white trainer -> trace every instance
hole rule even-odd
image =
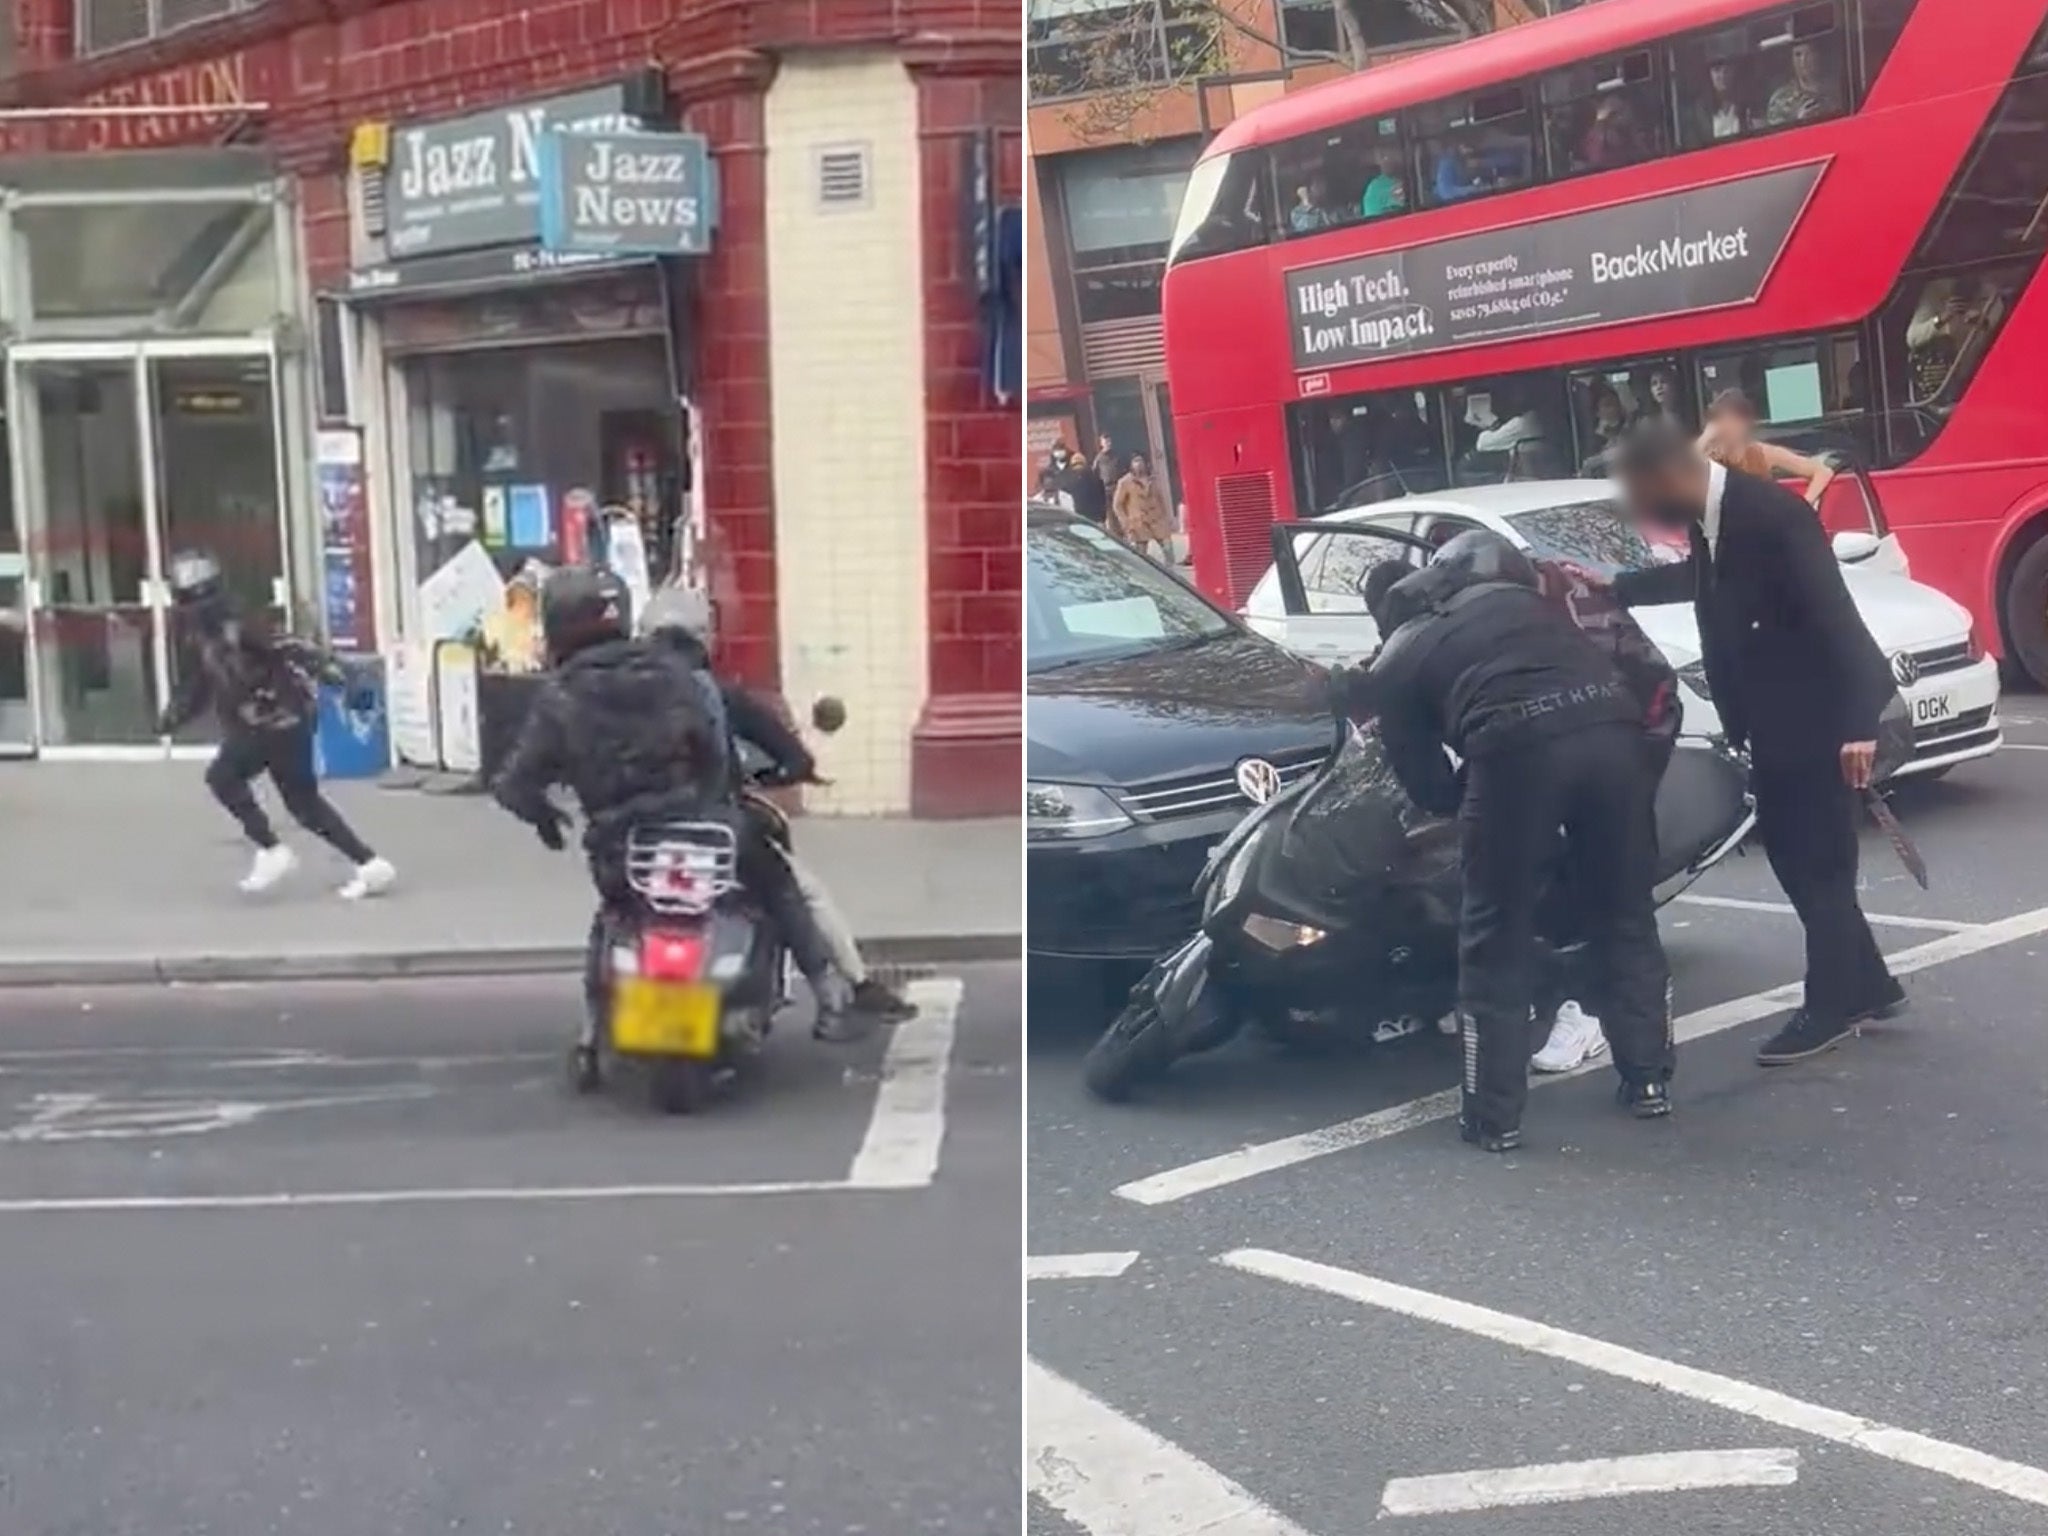
[[[1576,1001],[1567,1001],[1560,1006],[1547,1042],[1533,1057],[1531,1065],[1535,1071],[1548,1074],[1570,1072],[1590,1060],[1597,1060],[1607,1053],[1608,1047],[1598,1019],[1584,1012]]]
[[[240,889],[246,894],[259,894],[269,890],[292,873],[297,864],[296,856],[290,848],[282,843],[256,851],[249,873],[240,881]]]
[[[357,867],[352,877],[338,891],[344,900],[358,901],[379,895],[389,890],[396,881],[397,873],[394,866],[385,858],[377,857]]]

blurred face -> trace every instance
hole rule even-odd
[[[1622,493],[1633,516],[1653,530],[1668,532],[1684,530],[1699,520],[1704,510],[1704,499],[1698,479],[1689,465],[1674,463],[1657,469],[1631,472],[1623,475],[1620,482]]]
[[[1669,375],[1659,374],[1653,375],[1650,386],[1652,398],[1660,406],[1669,406],[1673,397],[1673,382]]]
[[[1794,46],[1791,57],[1793,72],[1796,78],[1801,84],[1811,86],[1817,74],[1818,62],[1817,54],[1812,45],[1803,43]]]
[[[1725,96],[1730,92],[1731,78],[1729,67],[1725,64],[1716,64],[1710,67],[1709,76],[1711,87],[1717,95]]]
[[[1142,478],[1148,473],[1148,464],[1143,455],[1134,455],[1130,462],[1132,474]]]
[[[1601,397],[1596,406],[1596,418],[1602,426],[1612,428],[1620,425],[1622,418],[1622,411],[1618,398],[1611,396]]]
[[[1747,440],[1755,424],[1755,416],[1743,407],[1730,403],[1722,406],[1710,413],[1710,420],[1724,433],[1738,440]]]

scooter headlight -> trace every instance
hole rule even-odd
[[[1316,945],[1328,936],[1325,930],[1252,912],[1243,921],[1243,930],[1247,936],[1268,949],[1279,952]]]

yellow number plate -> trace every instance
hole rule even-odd
[[[643,978],[619,978],[615,985],[611,1024],[612,1049],[624,1055],[676,1056],[709,1059],[717,1054],[720,1042],[721,994],[717,988],[701,985],[650,981]]]

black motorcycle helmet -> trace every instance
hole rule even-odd
[[[590,646],[628,637],[632,633],[631,592],[617,575],[608,570],[585,567],[569,567],[549,575],[542,589],[540,606],[544,640],[550,664],[558,665]]]
[[[170,559],[167,571],[169,586],[176,609],[189,615],[203,627],[218,628],[230,617],[231,605],[222,569],[217,559],[206,551],[189,549],[177,552]]]
[[[1486,529],[1472,529],[1455,536],[1443,544],[1432,561],[1432,567],[1464,573],[1467,582],[1506,582],[1540,591],[1541,583],[1537,570],[1525,553],[1503,536]]]

